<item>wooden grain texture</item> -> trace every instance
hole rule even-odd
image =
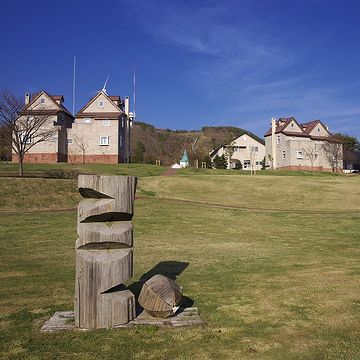
[[[77,229],[79,237],[75,243],[76,255],[76,272],[74,308],[75,326],[86,329],[109,328],[128,323],[135,317],[135,296],[121,284],[131,278],[133,274],[133,231],[131,220],[133,213],[136,185],[136,177],[80,175],[78,185],[80,194],[84,197],[78,205],[78,222]]]
[[[160,274],[157,274],[144,283],[140,293],[138,301],[141,306],[152,316],[161,318],[165,318],[173,315],[173,307],[176,307],[179,303],[181,299],[181,290],[179,286],[172,280]]]
[[[78,223],[77,229],[79,237],[76,244],[76,248],[84,246],[87,244],[108,243],[117,243],[121,248],[121,245],[132,247],[133,243],[133,227],[131,221],[112,221],[110,222],[82,223]]]

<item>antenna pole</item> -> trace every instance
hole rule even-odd
[[[73,117],[75,113],[75,93],[76,77],[75,79],[76,75],[76,56],[74,56],[73,65],[73,104],[72,113]]]
[[[136,118],[136,69],[134,65],[133,74],[133,105],[134,121]]]

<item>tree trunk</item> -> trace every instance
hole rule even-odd
[[[19,161],[18,168],[18,175],[21,177],[23,177],[23,161],[24,155],[19,155],[18,157]]]

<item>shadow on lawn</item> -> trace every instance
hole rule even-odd
[[[135,282],[128,286],[128,289],[132,291],[137,299],[138,299],[141,289],[144,283],[152,277],[157,274],[161,274],[175,281],[178,276],[189,266],[189,262],[173,261],[164,261],[160,262],[147,272],[142,275],[139,280]],[[180,307],[184,308],[190,307],[195,303],[192,299],[188,297],[183,295],[181,300]],[[136,308],[136,313],[138,314],[143,310],[140,306],[137,301]]]

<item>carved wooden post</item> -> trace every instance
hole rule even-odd
[[[78,181],[79,192],[83,198],[78,207],[78,222],[77,229],[79,237],[75,244],[76,254],[75,315],[75,325],[81,328],[93,329],[100,328],[109,328],[131,321],[135,316],[135,298],[132,292],[126,289],[122,283],[132,277],[133,269],[133,234],[131,221],[133,214],[133,206],[136,188],[137,177],[115,176],[80,175]]]

